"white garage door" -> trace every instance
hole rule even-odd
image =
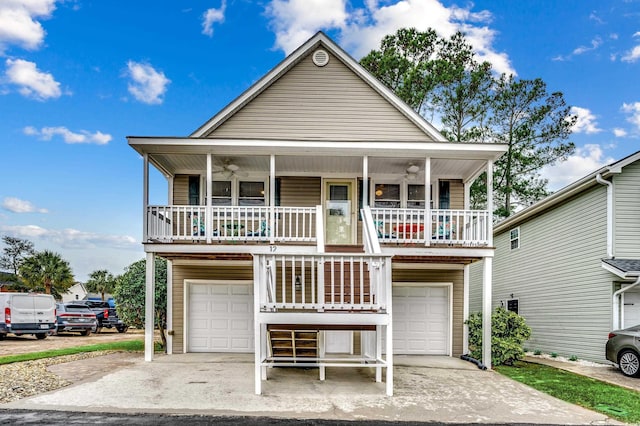
[[[192,284],[189,287],[188,318],[188,352],[253,352],[254,347],[253,324],[253,296],[252,285],[242,284]]]
[[[640,292],[636,292],[632,290],[624,293],[624,328],[634,326],[640,324]]]
[[[393,294],[394,354],[414,354],[449,355],[449,287],[444,286],[438,287],[405,287],[393,286]]]

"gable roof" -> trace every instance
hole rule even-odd
[[[640,277],[640,259],[620,259],[612,258],[610,259],[602,259],[602,264],[603,268],[625,279],[633,277]]]
[[[614,174],[618,174],[622,173],[622,169],[626,166],[640,160],[640,150],[628,156],[605,166],[574,182],[554,193],[548,197],[530,206],[498,223],[494,228],[494,236],[506,231],[531,217],[553,208],[568,199],[594,186],[599,184],[596,179],[598,175],[599,177],[606,178]]]
[[[318,32],[237,98],[189,136],[193,138],[205,137],[228,120],[236,113],[268,88],[302,60],[309,55],[311,51],[321,46],[338,59],[371,88],[381,96],[422,131],[431,139],[437,142],[444,142],[448,141],[432,125],[405,103],[391,90],[374,77],[354,59],[322,32]]]

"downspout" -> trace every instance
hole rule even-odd
[[[607,258],[614,258],[613,245],[613,183],[609,181],[604,179],[600,173],[598,173],[595,178],[597,183],[607,186]]]
[[[613,330],[622,329],[622,324],[620,324],[620,295],[623,293],[640,284],[640,276],[638,276],[635,282],[627,286],[620,289],[613,294]]]

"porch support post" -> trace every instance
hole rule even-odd
[[[207,155],[206,186],[206,202],[205,223],[206,239],[208,244],[212,242],[213,228],[213,221],[211,205],[212,191],[212,156],[209,152]]]
[[[173,194],[174,182],[174,178],[173,176],[169,176],[168,178],[167,176],[168,192],[167,199],[170,205],[174,204]]]
[[[492,247],[493,245],[493,213],[494,209],[493,194],[493,161],[488,159],[487,164],[487,208],[488,212],[487,227],[487,241],[489,246]]]
[[[424,233],[425,245],[429,247],[431,240],[431,235],[433,227],[431,213],[431,207],[430,203],[432,198],[431,191],[431,158],[427,156],[425,159],[424,177],[425,193],[425,204]]]
[[[167,260],[167,294],[166,298],[167,302],[167,327],[166,325],[167,333],[167,354],[171,355],[173,351],[173,311],[172,280],[172,261]]]
[[[274,233],[275,229],[275,210],[276,176],[276,166],[275,155],[271,153],[270,158],[270,170],[269,193],[269,199],[270,197],[269,206],[269,217],[268,221],[269,225],[269,232],[270,244],[275,244],[275,237]]]
[[[386,326],[386,361],[387,365],[386,370],[386,392],[387,396],[393,396],[393,325],[392,302],[392,262],[390,258],[384,261],[384,275],[386,290],[387,307],[386,307],[388,318],[388,323]]]
[[[254,286],[253,290],[254,292],[254,372],[255,392],[256,396],[261,394],[261,390],[262,374],[261,363],[263,359],[262,331],[263,331],[262,323],[258,319],[260,311],[261,284],[263,281],[266,283],[265,277],[262,276],[260,266],[260,256],[254,256],[253,266]]]
[[[483,308],[482,313],[482,363],[490,369],[492,368],[491,361],[491,332],[492,324],[491,320],[492,302],[492,257],[483,257],[483,279],[482,304]]]
[[[469,350],[468,345],[468,326],[466,323],[469,317],[469,293],[470,271],[470,267],[468,264],[464,266],[463,273],[463,354],[468,354]]]
[[[148,214],[149,188],[149,162],[148,153],[143,154],[143,234],[142,241],[145,242],[148,240]]]
[[[154,316],[155,282],[155,253],[146,253],[146,269],[145,292],[145,361],[149,362],[153,360],[154,348]]]
[[[464,210],[471,210],[470,199],[470,190],[473,182],[472,181],[468,181],[463,184],[464,192]]]
[[[363,158],[363,170],[362,177],[363,175],[362,192],[362,198],[361,202],[363,208],[369,206],[369,199],[368,176],[368,157],[366,154]]]

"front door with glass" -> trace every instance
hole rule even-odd
[[[353,203],[354,198],[353,193],[354,183],[351,181],[331,181],[325,183],[325,242],[329,245],[354,244],[355,214]]]

